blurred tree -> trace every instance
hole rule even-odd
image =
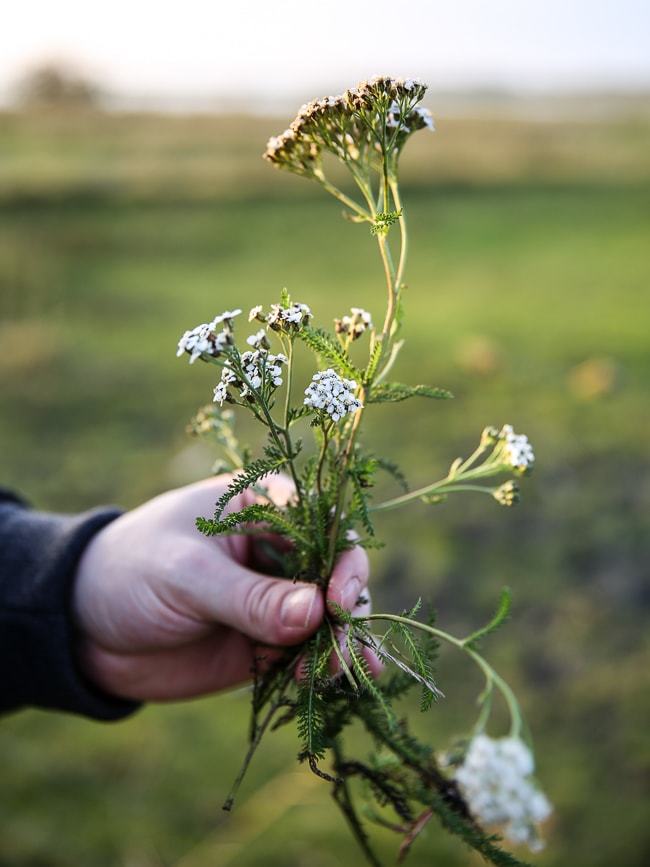
[[[62,63],[54,62],[45,62],[28,69],[18,81],[15,88],[16,102],[21,108],[39,108],[43,107],[62,108],[97,108],[101,94],[101,90],[96,83],[84,74]]]

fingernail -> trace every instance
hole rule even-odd
[[[319,591],[317,587],[307,587],[294,591],[286,596],[281,607],[280,618],[282,625],[286,627],[303,629],[309,626],[314,605]]]
[[[341,596],[342,604],[342,608],[350,611],[354,608],[360,593],[361,587],[361,582],[358,576],[353,576],[347,584]]]

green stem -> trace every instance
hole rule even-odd
[[[373,222],[373,218],[371,214],[367,212],[352,199],[327,180],[323,174],[316,174],[315,177],[321,184],[326,191],[332,195],[349,208],[365,221],[369,222]]]
[[[345,497],[345,493],[347,482],[347,469],[364,410],[366,390],[362,386],[359,397],[363,405],[356,413],[350,431],[349,437],[341,458],[341,469],[339,477],[339,490],[330,535],[326,572],[328,579],[334,564],[338,534]],[[394,315],[394,272],[385,236],[377,235],[378,244],[383,265],[388,293],[388,308],[381,338],[383,347],[385,347],[385,338],[388,336]]]
[[[389,183],[396,211],[402,211],[399,221],[401,245],[400,246],[400,255],[395,280],[395,286],[397,294],[399,294],[403,279],[408,249],[408,239],[407,228],[400,197],[398,183],[394,177]]]
[[[380,338],[382,342],[382,347],[385,348],[387,339],[389,337],[391,328],[395,313],[396,303],[396,299],[394,271],[387,243],[387,239],[385,235],[378,234],[377,237],[380,255],[382,261],[388,292],[388,297],[386,314]]]
[[[457,484],[451,484],[447,485],[443,485],[436,489],[436,492],[442,494],[460,491],[469,491],[486,493],[492,495],[492,489],[477,485],[465,484],[455,485]]]
[[[286,432],[288,433],[289,427],[289,416],[293,371],[292,367],[293,349],[293,341],[291,337],[289,338],[287,349],[287,378],[284,413],[284,427]],[[283,349],[285,347],[284,340],[282,342]]]
[[[409,627],[426,632],[451,644],[466,653],[478,666],[482,671],[486,679],[486,690],[491,689],[493,684],[501,692],[509,711],[511,719],[510,736],[519,737],[522,726],[522,717],[518,702],[514,693],[507,683],[478,652],[467,645],[464,640],[458,639],[440,629],[400,615],[380,614],[372,614],[365,617],[355,619],[362,623],[372,620],[399,622]]]
[[[460,464],[454,472],[454,476],[458,475],[466,471],[489,447],[480,443],[473,453],[463,462]]]
[[[328,428],[323,425],[323,444],[322,446],[318,464],[316,480],[318,493],[322,496],[322,472],[329,443],[329,433],[333,424],[330,424]]]
[[[296,490],[296,494],[299,502],[302,503],[302,492],[300,483],[294,463],[291,443],[287,428],[280,428],[272,417],[264,399],[258,390],[253,386],[239,363],[237,372],[250,391],[254,396],[258,404],[261,408],[272,436],[279,450],[287,459],[290,471]],[[280,438],[280,433],[282,433],[284,440],[284,444]]]
[[[369,507],[369,511],[383,511],[403,505],[430,494],[442,493],[446,491],[475,490],[489,493],[489,489],[478,486],[466,485],[465,481],[475,479],[490,478],[503,471],[504,466],[490,463],[464,473],[460,476],[455,473],[433,483],[408,493]]]

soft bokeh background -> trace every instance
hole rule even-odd
[[[412,232],[405,348],[398,378],[450,387],[457,400],[435,405],[413,402],[368,413],[368,438],[418,483],[440,474],[457,454],[467,454],[484,424],[510,422],[531,437],[539,462],[517,511],[468,498],[380,517],[386,548],[373,554],[374,590],[378,608],[408,606],[419,594],[437,606],[440,623],[462,634],[484,621],[504,583],[514,589],[514,616],[486,651],[517,689],[534,732],[541,780],[556,806],[545,853],[530,860],[545,867],[641,867],[649,862],[650,838],[643,802],[650,765],[647,634],[650,483],[648,382],[650,377],[650,113],[640,35],[648,18],[640,3],[546,5],[544,17],[512,4],[455,4],[454,12],[419,3],[395,23],[388,3],[366,4],[325,24],[317,7],[270,15],[268,4],[245,4],[203,22],[193,1],[172,16],[147,3],[91,22],[89,8],[66,2],[39,16],[29,1],[15,11],[0,41],[0,478],[42,508],[74,511],[110,501],[128,506],[208,472],[213,455],[183,433],[188,416],[209,397],[213,373],[173,357],[179,332],[225,308],[271,302],[284,284],[324,321],[355,303],[379,314],[384,299],[379,263],[368,231],[341,220],[338,206],[304,181],[275,172],[258,158],[268,136],[283,129],[299,102],[379,70],[421,75],[434,83],[427,102],[439,122],[435,137],[420,132],[404,156],[405,200]],[[233,817],[219,811],[244,747],[248,696],[238,693],[185,704],[147,708],[127,722],[110,727],[53,714],[27,711],[0,721],[0,865],[58,865],[348,867],[362,862],[323,785],[293,762],[297,742],[289,729],[269,737],[255,762]],[[471,719],[478,680],[464,662],[444,652],[438,678],[448,698],[417,724],[438,747]],[[462,867],[478,860],[432,825],[411,854],[410,864]],[[397,841],[379,832],[379,847],[389,864]],[[45,58],[54,68],[20,78]],[[355,28],[365,10],[365,39]]]

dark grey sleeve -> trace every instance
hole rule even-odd
[[[75,516],[47,514],[32,511],[13,494],[0,489],[0,714],[30,706],[71,712],[100,720],[118,720],[133,712],[139,704],[103,694],[85,679],[77,667],[75,652],[76,639],[71,610],[72,588],[77,565],[85,547],[96,533],[121,513],[116,509],[99,509]]]

